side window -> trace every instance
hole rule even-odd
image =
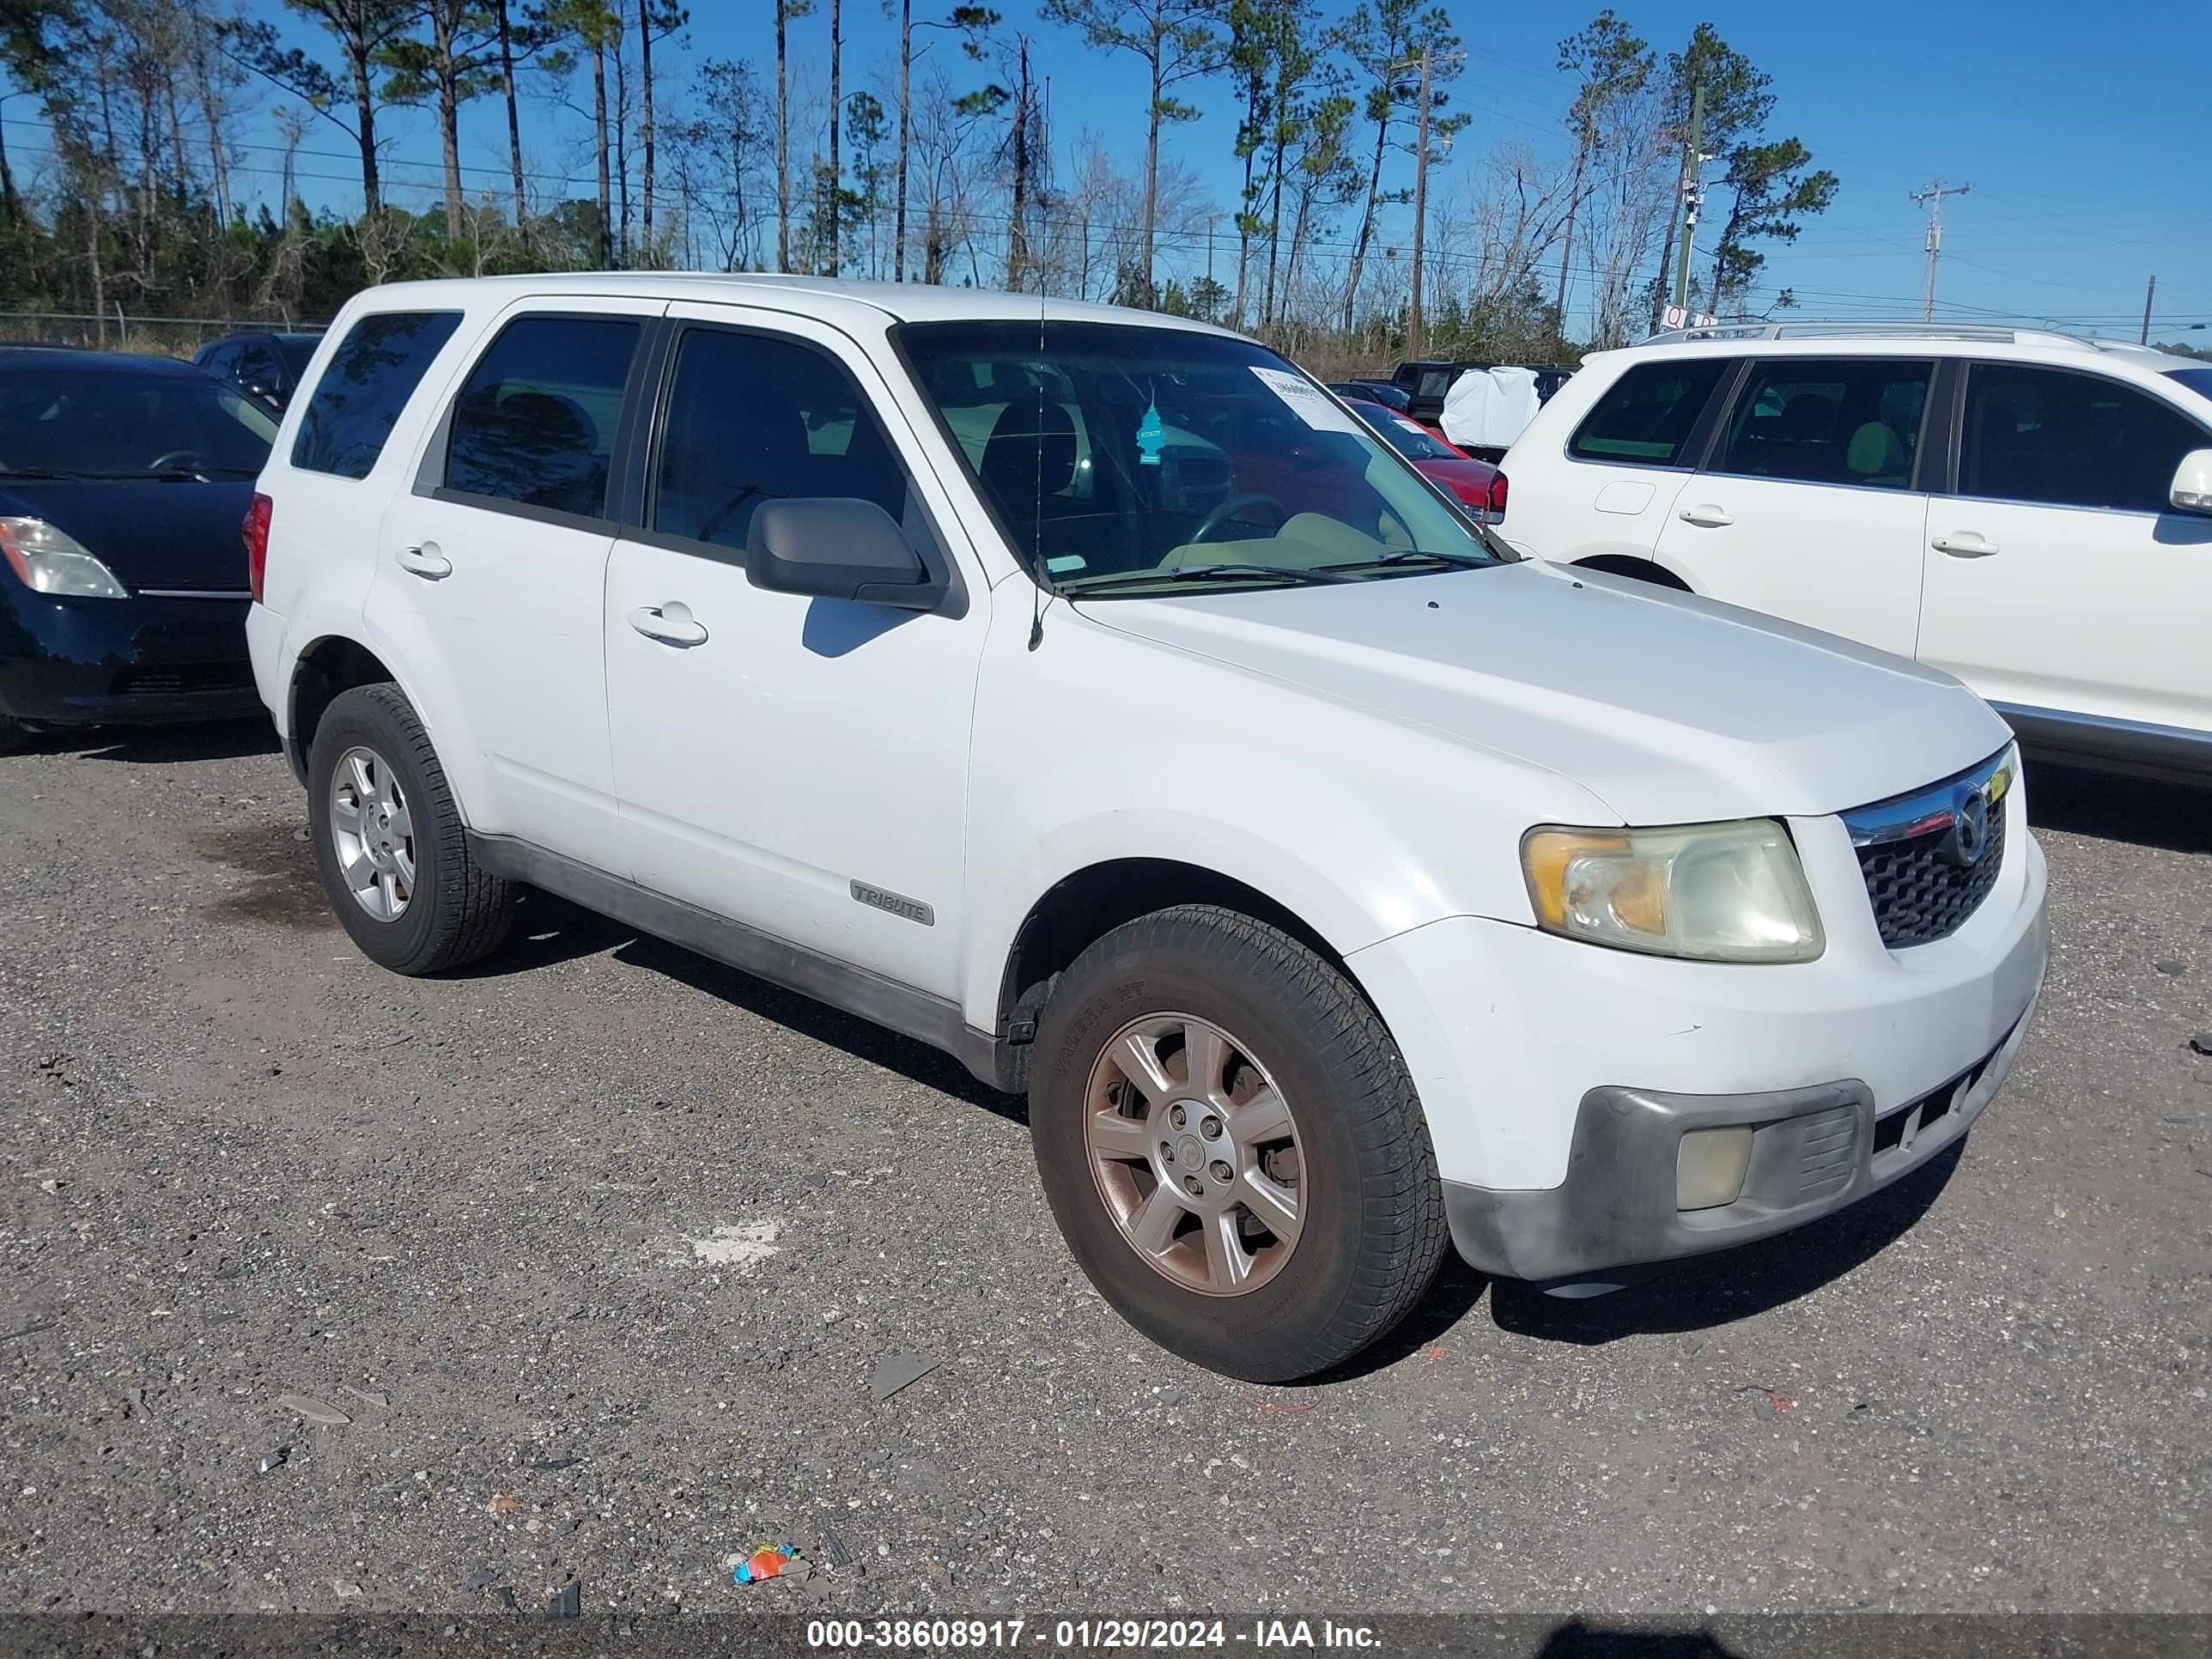
[[[241,386],[272,392],[281,388],[283,377],[275,355],[266,345],[249,342],[240,348],[239,357],[230,377]]]
[[[200,360],[200,366],[211,374],[226,380],[235,380],[234,370],[238,355],[238,347],[228,344],[219,344],[208,350]]]
[[[1632,368],[1600,397],[1569,442],[1569,454],[1580,459],[1667,467],[1688,465],[1680,453],[1693,426],[1733,359],[1707,358],[1644,362]]]
[[[642,331],[640,322],[629,319],[526,315],[508,324],[477,362],[453,404],[444,481],[450,489],[586,517],[605,516],[613,443],[629,372]]]
[[[1717,472],[1812,483],[1900,489],[1909,488],[1932,375],[1931,362],[1856,357],[1835,359],[1784,358],[1757,363],[1738,400]]]
[[[357,479],[371,471],[394,425],[435,356],[459,325],[460,312],[375,313],[362,318],[352,326],[318,380],[298,429],[290,460],[294,467]]]
[[[787,497],[854,497],[875,502],[919,540],[922,532],[901,465],[877,417],[850,376],[829,356],[797,341],[711,329],[690,329],[679,338],[650,517],[654,531],[733,549],[744,548],[754,511],[763,500]]]
[[[2212,444],[2212,437],[2179,410],[2137,389],[2101,377],[2054,369],[1976,362],[1969,368],[1959,489],[1964,495],[2053,505],[2159,513],[2166,510],[2172,476],[2183,454]]]

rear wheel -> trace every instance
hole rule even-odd
[[[349,689],[331,702],[315,731],[309,766],[310,834],[320,876],[337,917],[366,956],[395,972],[418,976],[463,966],[499,948],[507,931],[514,899],[511,884],[477,868],[470,855],[462,820],[427,733],[398,686],[385,684]]]
[[[17,753],[28,745],[30,733],[21,723],[4,714],[0,714],[0,756]]]
[[[1048,1200],[1078,1263],[1115,1309],[1144,1334],[1198,1364],[1252,1381],[1287,1382],[1341,1363],[1395,1326],[1430,1287],[1448,1238],[1431,1146],[1410,1077],[1380,1018],[1337,969],[1282,932],[1221,908],[1187,905],[1134,920],[1091,945],[1061,978],[1041,1023],[1030,1103],[1033,1140]]]

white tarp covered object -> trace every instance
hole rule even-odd
[[[1447,393],[1439,423],[1446,437],[1461,447],[1503,450],[1510,447],[1535,416],[1540,404],[1534,371],[1526,368],[1499,366],[1486,369],[1468,369],[1455,380]]]

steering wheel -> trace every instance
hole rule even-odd
[[[201,452],[180,449],[164,453],[148,465],[147,471],[152,473],[175,471],[206,472],[213,465],[211,459]]]
[[[1215,529],[1238,516],[1243,509],[1256,506],[1271,507],[1276,516],[1276,526],[1279,531],[1291,516],[1287,507],[1275,497],[1263,493],[1249,492],[1231,495],[1207,513],[1188,537],[1188,544],[1204,543]]]

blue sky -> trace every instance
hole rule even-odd
[[[2212,321],[2212,194],[2203,172],[2212,142],[2212,97],[2203,68],[2212,24],[2203,0],[2111,0],[2098,8],[1867,0],[1849,7],[1790,1],[1683,6],[1626,2],[1620,14],[1657,47],[1676,46],[1703,18],[1771,76],[1780,100],[1770,131],[1799,136],[1843,181],[1835,207],[1809,224],[1796,246],[1771,248],[1767,286],[1792,286],[1806,315],[1918,314],[1924,213],[1908,196],[1935,177],[1972,185],[1971,194],[1948,201],[1941,299],[1954,307],[2134,335],[2150,275],[2159,277],[2153,336],[2212,342],[2212,331],[2173,334],[2164,325]],[[1556,144],[1571,88],[1554,69],[1557,40],[1588,20],[1595,3],[1452,6],[1470,54],[1455,98],[1474,118],[1459,148],[1465,158],[1500,140]],[[1127,157],[1141,155],[1143,80],[1135,59],[1100,55],[1064,30],[1034,23],[1056,130],[1127,134]],[[774,62],[770,0],[695,0],[688,52],[660,52],[677,75],[707,56],[750,57],[765,73]],[[1212,85],[1195,95],[1209,112],[1172,140],[1225,210],[1235,202],[1234,122],[1225,88]],[[892,63],[896,32],[880,0],[844,0],[845,86],[870,86]],[[575,194],[589,192],[580,125],[542,99],[525,107],[526,142],[538,167],[576,174]],[[464,157],[472,190],[501,188],[506,169],[503,118],[495,100],[464,114]],[[300,163],[311,198],[345,206],[352,168],[346,137],[325,123],[313,131]],[[400,111],[391,118],[390,181],[435,187],[437,143],[428,116]],[[827,0],[792,26],[793,59],[817,92],[826,86]],[[1010,21],[1022,21],[1034,0],[1000,0]],[[949,0],[917,0],[916,16],[942,16]],[[313,37],[292,21],[286,32],[303,46]]]

